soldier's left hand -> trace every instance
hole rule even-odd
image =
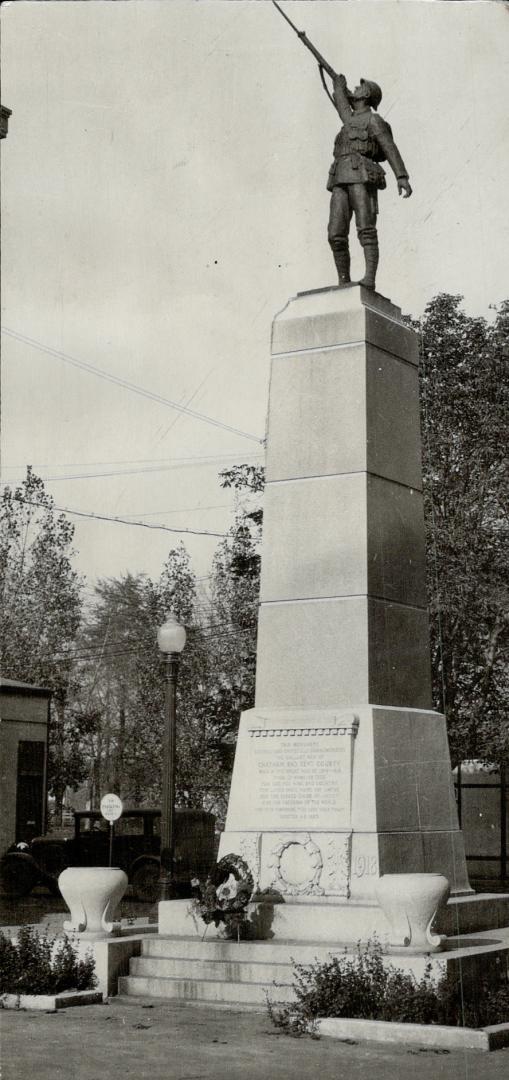
[[[403,194],[404,198],[410,197],[412,193],[412,189],[410,184],[407,178],[404,177],[397,180],[398,192],[400,195]]]

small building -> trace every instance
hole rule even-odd
[[[2,813],[0,817],[0,856],[15,842],[28,841],[46,830],[47,757],[49,716],[51,691],[16,680],[1,678],[0,683],[0,780]]]

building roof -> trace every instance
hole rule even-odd
[[[15,693],[27,695],[33,695],[50,697],[53,693],[49,689],[33,685],[19,680],[7,679],[2,677],[0,680],[0,690],[7,693]]]

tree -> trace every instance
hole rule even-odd
[[[223,746],[234,743],[241,712],[254,706],[257,624],[260,572],[260,547],[262,519],[260,497],[264,484],[264,471],[262,467],[242,464],[220,474],[221,487],[234,489],[236,493],[235,520],[226,538],[220,543],[214,559],[211,590],[211,603],[213,626],[211,646],[218,675],[208,705]],[[225,764],[231,766],[231,752],[225,754]]]
[[[502,763],[509,761],[508,682],[508,595],[506,566],[508,533],[508,482],[505,456],[508,391],[506,365],[509,348],[509,301],[501,305],[492,324],[461,311],[461,297],[440,294],[428,304],[422,321],[413,324],[420,334],[421,352],[420,384],[423,438],[423,481],[426,527],[428,591],[430,605],[433,683],[435,706],[446,714],[453,763],[471,757]]]
[[[178,689],[177,762],[177,804],[224,813],[228,777],[225,772],[213,716],[208,706],[217,674],[211,661],[206,628],[201,627],[195,614],[196,586],[187,551],[182,545],[169,553],[158,582],[142,575],[100,581],[96,589],[97,599],[83,634],[83,645],[91,657],[82,678],[81,706],[84,713],[94,710],[99,722],[90,728],[83,744],[83,752],[88,761],[90,801],[96,806],[107,787],[115,790],[129,803],[160,806],[162,764],[161,751],[165,704],[164,664],[156,642],[157,630],[171,610],[187,630],[187,645],[181,657]]]
[[[150,625],[151,643],[145,657],[138,662],[138,714],[150,728],[150,738],[137,746],[136,760],[131,763],[132,774],[136,775],[138,793],[151,786],[152,796],[159,804],[162,767],[161,752],[162,735],[165,716],[165,679],[164,662],[156,644],[156,631],[171,611],[186,628],[187,636],[185,649],[181,655],[178,685],[177,760],[176,793],[177,805],[205,809],[221,814],[224,810],[224,798],[227,782],[217,746],[216,734],[206,707],[210,683],[215,677],[209,654],[206,629],[201,627],[196,610],[196,583],[186,548],[182,544],[170,552],[158,582],[145,581],[145,601]],[[154,761],[157,765],[154,775]]]
[[[78,706],[83,716],[93,714],[97,722],[89,725],[83,744],[83,752],[88,764],[89,803],[96,808],[107,788],[121,793],[129,782],[126,767],[131,742],[135,740],[138,665],[147,650],[149,628],[145,600],[146,587],[144,577],[128,574],[121,578],[100,580],[95,588],[96,600],[83,628],[81,648],[86,659],[82,668],[81,685]]]
[[[81,580],[72,567],[74,526],[62,515],[55,512],[53,500],[46,492],[43,483],[29,467],[23,484],[14,489],[4,488],[1,501],[0,546],[0,643],[3,671],[6,676],[45,686],[53,691],[50,732],[49,787],[60,807],[66,786],[79,783],[83,773],[76,730],[66,710],[74,688],[74,672],[72,654],[81,618]]]

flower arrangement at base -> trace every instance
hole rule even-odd
[[[217,928],[222,922],[229,933],[236,931],[239,940],[242,925],[246,923],[247,908],[254,890],[254,880],[247,864],[239,855],[229,854],[221,859],[214,867],[204,883],[194,878],[191,883],[194,893],[192,907],[205,923],[207,930],[209,923],[214,923]]]

